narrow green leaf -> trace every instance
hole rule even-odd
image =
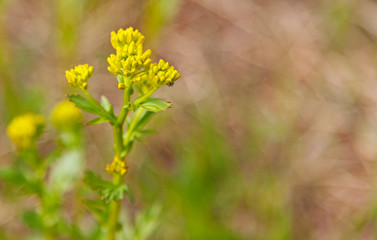
[[[109,101],[108,100],[105,96],[101,96],[101,105],[105,110],[111,114],[112,114],[113,108]]]
[[[101,200],[86,200],[84,201],[83,202],[84,205],[99,221],[104,222],[107,218],[107,214],[108,206],[110,206],[103,201]]]
[[[134,129],[139,130],[137,129],[142,129],[149,121],[155,114],[154,112],[148,111],[142,108],[139,108],[132,117],[129,122],[128,126],[132,125],[130,124],[135,124]],[[136,119],[134,118],[138,115],[139,111],[143,111],[138,119]]]
[[[70,95],[68,96],[71,102],[75,103],[77,107],[81,108],[81,109],[90,113],[96,114],[102,116],[103,114],[101,109],[92,102],[89,100],[79,95]]]
[[[81,108],[81,109],[90,113],[96,114],[106,119],[108,119],[111,124],[113,124],[116,122],[116,118],[112,112],[112,107],[110,107],[110,112],[107,112],[102,106],[91,101],[79,95],[70,95],[68,96],[71,102],[75,103],[77,107]]]
[[[98,117],[98,118],[93,119],[87,122],[86,125],[93,125],[100,124],[106,122],[110,121],[109,120],[102,117]]]
[[[22,221],[31,229],[35,231],[42,231],[43,229],[43,224],[41,220],[41,216],[36,212],[31,210],[30,211],[26,211],[23,215]]]
[[[157,100],[151,99],[153,100],[150,100],[143,102],[140,106],[145,109],[149,111],[154,112],[163,111],[170,107],[171,107],[171,103],[167,102],[159,101],[161,100]]]

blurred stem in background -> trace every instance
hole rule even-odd
[[[169,21],[178,13],[179,7],[183,0],[149,0],[145,12],[143,22],[144,29],[147,36],[152,46],[154,45],[158,45],[161,38],[160,35],[163,29],[163,28],[167,26]]]
[[[6,14],[8,7],[8,1],[0,1],[0,37],[1,41],[0,48],[0,84],[2,90],[1,94],[1,103],[2,115],[5,121],[7,122],[15,116],[22,112],[23,106],[20,98],[22,89],[20,87],[17,80],[16,82],[13,75],[12,77],[12,68],[9,67],[12,60],[11,47],[9,35],[7,28],[6,20],[7,14]]]
[[[85,9],[86,0],[56,0],[56,18],[57,23],[54,27],[56,40],[57,44],[56,45],[57,55],[60,62],[62,68],[65,69],[66,65],[71,61],[77,53],[77,49],[79,40],[80,29],[83,18],[85,14],[84,8]]]

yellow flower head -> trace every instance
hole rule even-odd
[[[138,46],[138,45],[142,45],[144,42],[145,37],[137,30],[135,30],[131,27],[130,27],[125,30],[121,29],[119,29],[117,33],[113,31],[112,33],[111,31],[111,40],[112,46],[117,50],[123,50],[125,45],[130,45],[132,42]]]
[[[138,30],[135,30],[131,27],[125,30],[119,29],[117,33],[115,32],[111,32],[111,42],[113,46],[116,50],[116,54],[112,54],[107,58],[109,65],[108,70],[115,75],[122,75],[127,77],[131,76],[136,73],[143,68],[148,68],[151,62],[150,55],[151,57],[151,50],[143,51],[143,47],[144,37]]]
[[[45,122],[44,118],[42,116],[35,114],[24,114],[26,115],[21,115],[13,119],[9,125],[7,131],[8,135],[14,144],[20,149],[25,149],[29,148],[32,144],[40,135],[43,129]]]
[[[111,164],[107,164],[106,166],[106,170],[109,174],[118,173],[122,175],[124,175],[127,171],[127,167],[125,161],[120,160],[119,157],[115,156],[113,162]]]
[[[167,85],[171,86],[176,80],[180,78],[181,74],[176,70],[175,71],[174,66],[169,66],[169,63],[161,59],[158,64],[155,63],[151,64],[147,75],[143,75],[141,79],[149,85],[155,86],[159,87],[166,84]]]
[[[56,105],[51,115],[51,120],[55,127],[59,129],[72,129],[82,124],[83,122],[83,115],[80,109],[79,109],[72,103],[67,101],[63,101]]]
[[[68,71],[67,69],[66,73],[66,77],[70,86],[73,87],[79,87],[83,89],[87,89],[88,85],[87,83],[89,78],[92,76],[93,72],[93,67],[88,65],[89,64],[85,64],[83,65],[79,65],[75,67],[75,68]]]

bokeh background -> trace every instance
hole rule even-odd
[[[158,95],[173,102],[173,107],[153,120],[150,126],[159,132],[147,137],[144,144],[138,144],[128,159],[129,173],[126,178],[137,201],[132,203],[125,201],[131,219],[140,211],[156,204],[162,208],[158,229],[151,239],[259,239],[264,240],[296,239],[300,240],[377,239],[377,233],[377,31],[377,1],[367,0],[153,0],[0,0],[0,80],[1,115],[0,156],[2,165],[12,160],[13,151],[5,132],[6,127],[12,117],[25,112],[39,112],[48,115],[53,105],[70,93],[64,71],[78,64],[87,63],[96,67],[88,89],[98,98],[105,94],[115,106],[120,106],[122,97],[115,79],[107,70],[106,58],[113,50],[110,43],[110,31],[134,26],[146,36],[146,45],[160,58],[168,59],[183,75],[172,88],[165,87],[159,90]],[[106,175],[103,168],[112,158],[112,129],[106,125],[86,126],[86,167]],[[12,202],[0,198],[0,227],[18,233],[22,227],[17,221],[18,210],[30,201]],[[47,130],[40,143],[42,151],[48,152],[51,147],[51,133]],[[88,114],[86,120],[93,118]]]

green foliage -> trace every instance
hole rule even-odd
[[[156,204],[151,207],[151,208],[144,211],[138,214],[135,221],[135,225],[131,225],[128,221],[125,221],[124,230],[123,228],[122,235],[123,239],[138,240],[146,240],[150,238],[156,230],[160,224],[160,220],[162,207]]]
[[[35,211],[31,210],[27,210],[29,211],[24,212],[23,217],[23,221],[31,230],[35,231],[42,232],[44,228],[42,220],[40,214],[39,214]]]
[[[133,196],[132,195],[129,191],[128,185],[124,183],[121,183],[115,184],[112,182],[103,180],[101,177],[93,173],[88,171],[85,175],[84,181],[87,186],[98,193],[99,197],[107,203],[111,201],[117,201],[122,200],[124,195],[126,195],[130,198],[131,202],[133,200]]]
[[[70,95],[67,97],[71,100],[70,101],[76,104],[76,106],[83,110],[93,114],[99,115],[102,119],[106,119],[108,121],[113,124],[116,122],[115,116],[113,114],[112,109],[109,105],[105,105],[109,102],[105,100],[104,100],[102,104],[104,104],[108,109],[107,111],[96,102],[93,102],[93,100],[89,100],[79,95]]]
[[[40,182],[27,171],[25,169],[21,169],[14,166],[10,166],[12,167],[5,167],[1,169],[0,170],[0,179],[9,184],[12,186],[21,186],[22,190],[26,193],[34,193],[39,195],[41,194],[43,190],[40,184]]]
[[[149,99],[143,102],[140,106],[146,110],[153,112],[163,111],[171,107],[171,103],[162,101],[160,100],[162,99],[150,98]]]
[[[76,104],[76,106],[85,111],[90,113],[100,115],[104,114],[102,110],[95,104],[91,101],[79,95],[70,95],[67,97],[71,100],[70,101]],[[108,116],[102,116],[106,118]]]

